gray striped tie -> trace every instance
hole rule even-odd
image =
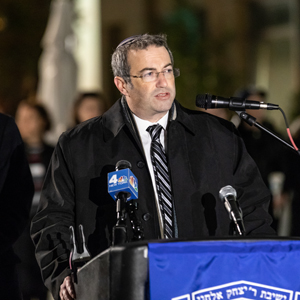
[[[160,134],[163,127],[158,124],[147,127],[147,130],[150,134],[152,140],[150,153],[154,172],[160,206],[161,211],[163,216],[164,224],[164,234],[166,239],[173,237],[173,223],[172,219],[173,211],[172,196],[171,187],[168,169],[167,158],[161,143],[160,142]]]

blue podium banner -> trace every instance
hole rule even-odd
[[[150,300],[246,300],[250,299],[269,300],[300,300],[300,240],[286,240],[282,241],[270,240],[257,241],[252,240],[232,241],[207,241],[187,242],[153,243],[149,244],[149,272]]]

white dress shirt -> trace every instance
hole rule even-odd
[[[133,115],[139,134],[143,147],[148,167],[151,177],[153,187],[155,194],[156,205],[158,214],[161,234],[161,238],[164,238],[163,227],[162,215],[159,206],[159,202],[158,198],[156,185],[154,172],[150,154],[151,142],[152,140],[150,134],[147,130],[148,127],[152,125],[159,124],[164,128],[161,130],[160,141],[166,153],[167,142],[166,144],[167,135],[166,126],[167,128],[169,112],[164,116],[158,121],[154,123],[152,123],[149,121],[141,119],[134,114]]]

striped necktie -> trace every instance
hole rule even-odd
[[[160,134],[163,127],[158,124],[147,127],[147,130],[150,135],[152,140],[150,152],[151,156],[157,189],[157,191],[161,212],[163,217],[164,225],[164,235],[166,239],[173,238],[173,220],[172,222],[173,211],[172,196],[171,187],[168,169],[167,158],[162,145],[160,142]]]

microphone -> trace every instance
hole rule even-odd
[[[228,211],[230,220],[232,220],[236,228],[238,235],[245,235],[246,233],[243,221],[243,218],[242,211],[236,198],[237,196],[236,190],[235,190],[232,186],[228,185],[220,189],[219,193],[219,197],[222,202],[223,202],[226,209]]]
[[[108,173],[108,191],[111,196],[116,202],[117,222],[113,229],[112,234],[112,246],[116,245],[123,244],[127,242],[127,228],[126,224],[127,212],[127,201],[138,198],[138,184],[137,179],[131,171],[131,163],[125,160],[119,160],[116,165],[116,171]]]
[[[201,94],[196,96],[196,106],[201,108],[205,108],[205,110],[209,109],[220,108],[228,108],[232,110],[242,111],[246,109],[253,109],[251,110],[259,109],[263,109],[272,110],[279,109],[279,105],[275,104],[261,102],[252,100],[247,100],[242,98],[232,97],[228,98],[207,94]]]
[[[131,168],[131,163],[125,160],[119,160],[116,165],[116,171],[108,173],[108,191],[111,196],[114,200],[118,199],[120,193],[126,194],[126,201],[138,198],[138,181],[134,174],[132,173]]]

